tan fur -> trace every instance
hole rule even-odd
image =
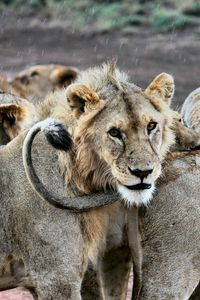
[[[7,92],[11,91],[10,90],[10,86],[8,80],[7,81],[6,77],[4,77],[1,73],[0,76],[0,90]]]
[[[109,97],[111,103],[116,95],[116,103],[119,102],[120,97],[123,98],[123,92],[112,87],[111,77],[110,73],[110,69],[108,65],[104,65],[102,69],[98,68],[82,73],[75,84],[69,87],[66,92],[69,99],[69,106],[71,106],[71,99],[83,99],[86,103],[85,108],[85,115],[80,113],[81,117],[76,121],[70,111],[66,109],[62,112],[63,106],[63,102],[57,99],[63,99],[66,91],[61,91],[53,95],[56,102],[52,110],[52,106],[53,100],[51,95],[45,102],[41,104],[38,109],[40,117],[51,115],[54,119],[59,117],[63,121],[65,113],[65,122],[69,130],[74,136],[74,140],[77,145],[75,152],[77,156],[74,170],[68,170],[68,173],[75,172],[76,176],[72,176],[78,179],[81,175],[82,184],[86,188],[81,187],[84,192],[88,192],[88,180],[91,181],[89,190],[93,191],[100,188],[96,186],[96,179],[94,184],[92,184],[93,180],[96,176],[94,170],[96,170],[98,165],[98,171],[101,175],[106,173],[106,178],[110,178],[106,184],[106,182],[100,187],[103,189],[108,182],[109,185],[112,177],[109,173],[108,161],[110,160],[110,156],[102,160],[102,150],[98,153],[94,147],[87,147],[91,142],[90,140],[94,138],[94,133],[93,124],[95,124],[95,120],[100,115],[106,111],[111,112],[112,108],[109,110]],[[160,160],[164,155],[173,141],[172,133],[169,128],[169,124],[172,122],[170,109],[164,104],[163,105],[164,124],[162,145],[160,151]],[[118,85],[122,86],[124,83],[124,93],[134,93],[136,90],[136,97],[140,98],[140,95],[145,98],[145,102],[149,102],[148,97],[148,92],[145,92],[145,94],[133,85],[129,85],[123,81],[125,76],[116,70],[116,75],[112,74],[112,80],[115,75],[115,82],[122,81]],[[129,120],[124,121],[122,117],[120,127],[127,127],[127,133]],[[92,102],[94,106],[92,110],[86,108],[88,104],[89,106]],[[148,117],[140,121],[145,123],[149,121]],[[73,102],[72,109],[77,108],[76,103]],[[93,174],[91,178],[85,179],[90,175]],[[114,95],[111,97],[111,90]],[[121,114],[125,119],[126,115]],[[139,122],[140,115],[137,116]],[[86,179],[87,184],[83,183]],[[49,110],[49,106],[51,106],[51,111]],[[89,158],[87,163],[86,157]],[[62,165],[64,165],[64,161],[62,161]],[[108,83],[108,88],[105,87]],[[85,85],[83,88],[83,81]],[[91,90],[92,87],[95,90]],[[162,104],[158,105],[162,107]],[[73,128],[75,125],[75,131]],[[110,83],[111,88],[109,88]]]
[[[200,228],[199,217],[199,175],[200,171],[199,164],[200,150],[188,151],[190,149],[200,145],[200,135],[191,129],[187,128],[183,125],[182,116],[177,112],[173,112],[174,121],[172,127],[176,135],[176,145],[173,147],[174,151],[168,153],[163,164],[164,171],[157,183],[157,190],[155,198],[150,206],[142,214],[142,233],[143,237],[142,241],[144,257],[143,274],[143,283],[142,294],[137,298],[131,299],[161,299],[165,300],[172,299],[180,300],[187,299],[200,299],[200,284],[198,284],[200,277],[199,252],[200,248],[199,239],[199,232]],[[126,222],[126,214],[124,214],[124,224],[119,217],[116,221],[118,225],[118,231],[113,230],[110,224],[108,234],[106,252],[101,264],[104,266],[104,271],[103,278],[110,278],[109,283],[103,282],[106,293],[110,295],[117,285],[121,287],[116,294],[114,299],[127,299],[123,296],[126,291],[126,287],[124,288],[126,280],[126,276],[116,277],[112,270],[118,269],[120,274],[129,274],[129,270],[126,265],[131,261],[130,250],[126,245],[126,236],[123,231],[123,227]],[[183,105],[185,113],[190,106],[190,114],[187,115],[187,120],[193,122],[197,126],[198,115],[198,111],[193,110],[198,102],[194,103],[187,101],[187,106]],[[126,263],[123,262],[121,252],[116,257],[116,251],[122,247],[124,246],[123,252],[125,256],[130,255]],[[136,241],[137,232],[129,236],[129,246]],[[106,257],[108,252],[115,257],[115,262],[108,261]],[[118,239],[118,248],[112,240],[113,231]],[[129,216],[129,220],[135,228],[135,224]],[[133,251],[137,250],[137,245],[133,247]],[[136,257],[141,253],[138,250]],[[192,293],[197,285],[196,291]],[[195,126],[197,132],[199,128]]]
[[[74,144],[73,151],[69,153],[61,153],[59,159],[61,169],[66,181],[72,190],[80,193],[89,194],[101,190],[105,190],[109,187],[115,189],[118,184],[118,179],[125,184],[136,181],[138,183],[134,176],[129,173],[128,166],[135,163],[137,167],[146,168],[146,162],[140,150],[141,147],[147,151],[147,159],[155,161],[154,172],[150,179],[153,183],[160,174],[160,162],[164,157],[173,141],[173,134],[170,128],[172,121],[172,113],[165,101],[156,99],[156,94],[151,99],[151,94],[147,90],[144,92],[139,88],[132,84],[128,83],[126,75],[118,71],[113,63],[110,64],[105,64],[99,68],[93,68],[81,73],[76,82],[70,86],[65,90],[58,91],[48,96],[45,101],[38,105],[37,110],[37,119],[40,120],[49,117],[56,118],[64,122],[73,139]],[[90,258],[92,259],[96,256],[95,251],[100,247],[100,243],[104,244],[106,227],[110,218],[115,212],[115,204],[104,210],[95,211],[84,214],[82,220],[89,251]],[[148,137],[141,137],[148,123],[155,114],[162,134],[155,137],[155,141],[149,141],[156,147],[154,151],[148,145]],[[114,126],[119,128],[127,136],[126,141],[126,152],[119,143],[108,136],[108,129]],[[137,126],[141,126],[145,128],[137,133]],[[159,92],[163,88],[158,86]],[[127,153],[132,151],[131,156]],[[166,74],[167,82],[168,78]]]
[[[190,93],[183,104],[181,112],[183,116],[183,118],[185,122],[188,127],[193,129],[197,132],[200,132],[200,88],[198,88],[193,91],[193,92]]]
[[[5,107],[5,105],[0,105],[0,119],[2,123],[3,127],[8,135],[10,139],[12,139],[18,135],[21,131],[21,129],[19,125],[16,124],[18,124],[26,119],[28,113],[27,108],[18,106],[19,105],[12,105],[12,104]],[[11,119],[15,119],[15,126],[11,126],[11,125],[9,121]],[[5,117],[6,115],[6,119]]]
[[[143,283],[142,294],[137,299],[145,300],[154,299],[161,299],[165,300],[172,299],[176,300],[191,299],[199,299],[200,295],[199,285],[193,296],[190,296],[197,285],[200,277],[199,252],[200,247],[198,238],[199,234],[199,199],[198,176],[200,171],[199,164],[199,157],[200,151],[193,151],[191,152],[175,152],[169,155],[164,166],[164,171],[162,176],[158,181],[158,187],[155,198],[147,209],[142,214],[143,223],[142,228],[142,240],[144,260]],[[103,280],[102,284],[105,290],[104,293],[113,299],[126,299],[127,285],[127,278],[130,271],[128,267],[132,260],[127,242],[126,234],[124,231],[124,224],[126,224],[126,212],[124,214],[122,223],[119,214],[116,219],[114,228],[110,223],[105,253],[100,264],[101,274]],[[85,300],[93,299],[92,292],[89,298],[90,286],[85,283],[83,291],[87,290],[87,298],[82,298]],[[136,241],[137,233],[128,238],[131,238],[130,247]],[[130,211],[129,221],[135,226],[133,216]],[[118,243],[112,239],[114,235]],[[123,246],[123,253],[119,252]],[[134,244],[133,251],[137,249]],[[175,196],[169,198],[173,193]],[[122,260],[126,256],[126,261]],[[140,254],[139,250],[136,256]]]
[[[29,68],[23,71],[10,80],[6,79],[3,75],[0,75],[0,90],[2,90],[0,97],[0,105],[2,101],[2,98],[7,98],[7,104],[9,104],[8,100],[9,101],[13,102],[12,98],[20,99],[20,97],[28,99],[34,102],[38,102],[39,99],[43,100],[47,94],[56,89],[61,88],[68,85],[77,77],[78,71],[77,69],[60,65],[51,64],[49,65],[37,65]],[[6,130],[9,140],[13,139],[15,137],[25,128],[29,128],[35,121],[35,117],[34,113],[35,109],[31,104],[27,106],[27,101],[25,107],[23,105],[23,116],[19,119],[20,114],[19,113],[15,125],[11,127],[8,119],[4,119],[3,126]],[[22,109],[21,102],[27,100],[15,100],[19,102]],[[25,112],[28,108],[28,112],[25,119]],[[7,140],[4,140],[3,144],[6,143]],[[11,97],[10,92],[14,93]],[[0,136],[0,144],[2,144],[1,140]],[[5,92],[8,92],[7,96]]]
[[[62,88],[67,86],[68,85],[77,78],[78,71],[79,70],[73,67],[68,67],[60,65],[51,65],[52,70],[50,73],[49,77],[50,81],[54,87]],[[47,64],[46,67],[47,68],[48,68]]]
[[[108,207],[99,210],[93,211],[87,213],[83,213],[82,218],[82,222],[83,226],[85,229],[84,235],[85,239],[85,243],[88,250],[88,256],[93,263],[96,264],[97,262],[98,255],[104,252],[106,243],[106,237],[105,232],[107,232],[108,226],[110,221],[115,218],[115,217],[119,211],[120,206],[118,205],[120,204],[113,204]]]
[[[131,174],[129,167],[145,170],[150,167],[154,169],[147,180],[153,184],[160,174],[161,163],[173,141],[174,134],[170,128],[172,124],[172,112],[165,103],[158,103],[166,98],[156,99],[155,93],[151,98],[151,93],[145,92],[125,80],[125,76],[111,66],[105,65],[101,68],[97,68],[82,73],[76,84],[81,84],[92,90],[90,94],[96,93],[99,99],[92,109],[87,109],[87,104],[82,106],[82,114],[76,117],[66,98],[67,90],[57,92],[49,96],[46,101],[37,108],[37,119],[49,116],[64,120],[67,128],[72,136],[74,147],[69,153],[62,153],[57,160],[41,137],[36,140],[33,146],[33,160],[37,172],[51,191],[70,195],[85,194],[101,190],[108,184],[118,188],[119,182],[123,185],[135,186],[139,182],[135,175]],[[38,299],[80,299],[80,289],[88,258],[95,259],[98,249],[104,245],[106,227],[110,218],[114,220],[115,212],[118,208],[113,205],[104,209],[84,214],[76,214],[58,209],[41,200],[28,184],[22,165],[21,151],[24,135],[21,135],[10,143],[6,148],[1,150],[0,160],[3,167],[0,170],[1,187],[2,191],[1,198],[2,207],[9,211],[11,216],[7,225],[3,212],[0,226],[2,242],[1,257],[5,257],[5,253],[11,253],[15,247],[20,251],[26,266],[28,281],[33,274],[36,283],[35,288]],[[123,138],[123,143],[110,136],[109,131],[113,126],[119,129]],[[151,135],[147,133],[147,128],[152,119],[158,123],[158,127]],[[83,102],[87,97],[79,98],[75,108],[79,109]],[[97,182],[100,176],[107,173],[104,180]],[[60,170],[65,179],[64,188],[62,179],[59,175]],[[13,181],[8,191],[6,181]],[[138,196],[133,190],[131,200]],[[14,165],[10,158],[15,156]],[[137,204],[143,199],[143,193]],[[162,90],[158,83],[157,90]],[[19,173],[18,180],[14,180]],[[87,162],[88,158],[92,161]]]
[[[137,299],[146,300],[153,299],[172,300],[200,299],[200,289],[198,285],[200,277],[200,253],[199,232],[200,228],[199,215],[200,204],[199,201],[199,180],[200,168],[199,159],[200,151],[184,152],[178,151],[168,155],[161,178],[159,178],[156,193],[152,202],[147,209],[144,209],[141,214],[141,225],[143,253],[143,281],[141,294]],[[124,231],[124,226],[119,227],[126,222],[126,214],[124,214],[124,222],[118,217],[115,224],[118,224],[117,230],[109,225],[109,234],[107,238],[107,248],[101,264],[104,268],[103,279],[109,278],[109,282],[103,282],[106,294],[111,296],[116,286],[120,288],[112,299],[126,299],[126,289],[127,275],[130,271],[127,266],[132,260]],[[117,237],[119,241],[117,245],[113,242],[113,233]],[[132,243],[136,240],[135,233],[130,237]],[[108,252],[110,257],[114,257],[115,261],[107,260]],[[123,253],[115,253],[123,246]],[[123,254],[128,259],[125,263],[123,260]],[[112,270],[118,270],[118,277]],[[195,294],[192,294],[198,284]],[[83,300],[93,299],[88,297]]]
[[[5,91],[14,93],[20,97],[25,98],[35,103],[44,99],[46,95],[55,90],[59,88],[62,88],[67,86],[73,81],[77,78],[78,72],[77,68],[53,64],[49,64],[45,65],[37,65],[26,69],[21,72],[8,80],[2,76],[0,78],[0,89]]]
[[[24,107],[20,107],[19,105],[9,104],[7,106],[0,104],[0,109],[1,115],[5,115],[4,114],[8,116],[9,117],[14,117],[19,121],[20,121],[26,117],[27,115],[27,109]]]
[[[181,150],[187,151],[190,150],[194,150],[200,147],[200,134],[191,128],[186,127],[183,122],[183,119],[180,113],[176,112],[173,112],[173,123],[171,127],[174,131],[176,138],[176,142],[171,149],[172,151]]]
[[[174,81],[172,76],[168,74],[164,73],[163,73],[159,75],[158,75],[149,86],[147,89],[147,92],[151,94],[153,97],[154,95],[157,100],[159,95],[168,105],[170,104],[174,94]],[[157,101],[155,98],[154,101],[155,99],[157,103]],[[160,104],[159,102],[158,106]],[[158,87],[159,85],[159,89]]]
[[[78,118],[81,114],[81,105],[85,105],[84,101],[85,103],[86,101],[86,108],[89,109],[95,109],[95,103],[96,105],[99,101],[99,98],[97,94],[85,86],[83,85],[76,85],[76,84],[69,87],[66,94],[68,101],[69,105],[73,110],[75,107],[75,116]],[[83,99],[82,103],[77,103],[81,100],[79,99]]]
[[[11,140],[19,134],[24,130],[31,127],[30,126],[35,122],[35,106],[26,100],[21,98],[13,94],[2,91],[0,93],[0,123],[2,124],[2,128],[1,131],[4,130],[8,138],[8,140]],[[5,143],[0,136],[0,144],[5,144]],[[2,131],[1,135],[1,137],[3,133]]]

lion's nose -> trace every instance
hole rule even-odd
[[[141,178],[139,179],[143,179],[147,177],[149,177],[147,176],[153,172],[153,169],[146,170],[134,169],[132,170],[129,166],[128,168],[129,170],[132,175],[136,175],[134,176]]]

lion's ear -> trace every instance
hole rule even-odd
[[[159,98],[162,100],[169,106],[173,97],[175,89],[174,80],[172,76],[166,73],[161,73],[154,79],[146,89],[145,92],[148,96],[152,97]]]
[[[77,78],[78,74],[78,70],[74,68],[64,67],[57,67],[51,72],[50,77],[50,81],[51,81],[53,85],[57,86],[62,87],[68,86],[70,84]]]
[[[74,112],[77,118],[87,110],[93,109],[97,106],[100,101],[99,97],[96,92],[82,84],[72,84],[67,88],[66,93],[67,98],[69,105]]]
[[[11,127],[17,123],[15,122],[21,121],[25,118],[27,113],[27,109],[24,107],[20,106],[16,104],[1,104],[0,107],[0,121],[5,129]]]

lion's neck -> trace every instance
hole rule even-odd
[[[115,187],[114,179],[111,172],[110,168],[105,161],[100,159],[98,155],[85,144],[83,143],[74,148],[76,149],[69,153],[62,154],[60,161],[60,165],[66,180],[67,184],[73,188],[71,189],[76,189],[80,192],[88,194],[99,191],[105,190],[109,188],[112,189]]]

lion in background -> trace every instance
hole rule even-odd
[[[51,64],[44,65],[36,65],[26,69],[22,71],[15,76],[9,79],[9,80],[2,75],[0,77],[0,89],[7,92],[11,92],[36,104],[39,101],[43,100],[46,96],[46,95],[55,90],[61,88],[66,87],[70,84],[77,78],[78,74],[78,69],[72,67],[68,67],[63,65]]]
[[[29,68],[21,72],[14,77],[8,80],[2,75],[0,75],[0,145],[3,145],[7,143],[15,137],[22,131],[29,128],[36,122],[35,107],[34,105],[38,102],[43,101],[47,95],[54,90],[66,87],[76,79],[78,75],[78,71],[76,68],[53,64],[48,64],[46,65],[37,65]]]

